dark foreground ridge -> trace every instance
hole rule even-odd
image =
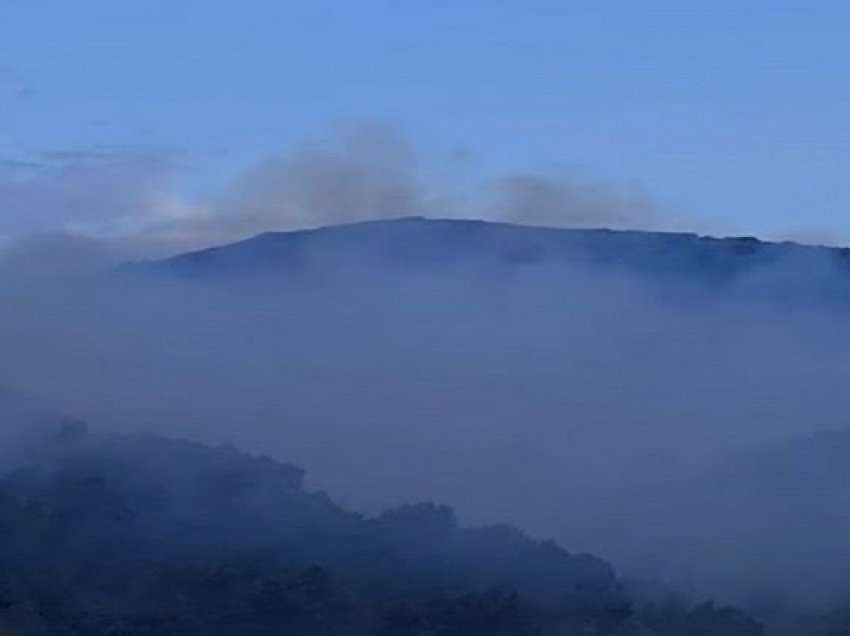
[[[461,528],[450,508],[432,504],[406,505],[370,519],[342,509],[324,494],[305,491],[301,469],[224,446],[216,447],[152,436],[91,435],[83,424],[66,424],[10,469],[0,480],[0,633],[25,635],[150,635],[445,636],[606,635],[633,636],[758,636],[762,628],[740,610],[666,599],[663,604],[642,602],[630,593],[605,562],[592,556],[570,554],[551,542],[534,541],[512,527]]]

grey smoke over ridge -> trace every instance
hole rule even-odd
[[[448,184],[427,175],[427,160],[395,129],[379,125],[339,127],[326,137],[308,143],[293,152],[263,162],[242,176],[213,207],[214,213],[205,221],[213,227],[228,228],[233,236],[244,236],[270,230],[289,230],[362,221],[417,216],[444,218],[484,218],[489,220],[560,227],[623,227],[648,229],[658,223],[656,205],[647,194],[635,189],[623,191],[607,185],[584,183],[578,179],[540,174],[510,174],[480,181],[474,185],[459,186],[448,176]],[[449,163],[461,173],[464,169],[462,163],[448,159]]]
[[[321,226],[365,220],[422,214],[425,205],[415,176],[416,158],[413,150],[394,130],[375,126],[341,128],[332,137],[307,143],[294,151],[262,162],[242,176],[229,190],[219,204],[219,223],[247,229],[248,233],[256,233],[258,228],[270,230]]]
[[[183,160],[174,150],[152,147],[97,147],[48,153],[35,157],[5,160],[0,167],[0,239],[43,233],[71,233],[108,240],[116,250],[124,250],[128,258],[162,255],[241,239],[269,230],[290,230],[361,221],[414,216],[445,218],[475,218],[562,227],[604,227],[649,229],[674,224],[670,214],[662,214],[650,196],[635,187],[627,188],[582,180],[573,176],[521,173],[489,177],[472,175],[466,162],[453,158],[427,157],[411,146],[397,129],[375,124],[336,126],[326,134],[254,164],[219,191],[188,197],[178,187]],[[437,164],[449,166],[435,171],[430,166]]]
[[[490,220],[561,227],[648,227],[655,223],[656,206],[647,194],[635,189],[625,191],[573,179],[542,174],[510,174],[485,181],[460,197],[452,197],[446,185],[426,178],[418,170],[425,159],[393,128],[374,126],[339,127],[331,135],[304,145],[294,152],[262,162],[244,175],[226,194],[218,205],[219,212],[211,221],[249,234],[278,229],[287,230],[372,220],[416,216],[447,218],[486,218]]]
[[[623,190],[578,182],[565,178],[558,178],[536,175],[515,175],[499,178],[493,184],[488,197],[489,207],[497,219],[516,223],[560,227],[590,228],[603,227],[614,229],[653,229],[660,220],[660,212],[650,196],[638,188]],[[666,230],[672,229],[668,223]]]

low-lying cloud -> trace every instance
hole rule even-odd
[[[541,260],[509,264],[470,252],[446,265],[439,250],[415,266],[381,260],[379,246],[396,236],[396,224],[355,229],[353,241],[303,242],[296,267],[269,272],[269,279],[236,278],[226,287],[174,278],[78,280],[60,284],[47,276],[34,286],[2,286],[0,384],[108,428],[158,431],[218,442],[229,441],[306,467],[310,482],[356,509],[371,512],[406,501],[428,499],[450,503],[468,523],[511,522],[540,536],[554,537],[570,550],[589,550],[627,568],[625,574],[664,575],[725,599],[738,600],[757,583],[767,593],[788,593],[805,574],[815,597],[826,598],[845,582],[833,566],[811,572],[812,551],[842,545],[843,527],[774,528],[771,545],[784,552],[782,577],[755,535],[736,535],[729,516],[707,508],[700,517],[687,511],[693,477],[737,452],[843,426],[850,399],[842,389],[850,348],[842,328],[845,309],[807,300],[789,310],[781,291],[777,303],[747,300],[749,288],[801,272],[794,259],[774,261],[734,287],[677,297],[663,282],[634,272]],[[395,252],[429,254],[435,243],[412,232]],[[758,528],[763,509],[741,507],[734,515],[746,528]],[[509,233],[477,245],[512,255]],[[815,490],[805,497],[827,510],[832,496]],[[669,506],[657,500],[659,493],[676,493]]]

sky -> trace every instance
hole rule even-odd
[[[427,214],[441,216],[438,202],[463,200],[470,185],[507,175],[543,175],[591,190],[613,192],[620,203],[637,198],[655,214],[631,216],[628,226],[850,245],[850,4],[844,1],[794,2],[786,0],[738,2],[487,0],[412,2],[362,0],[355,2],[248,0],[239,3],[192,0],[3,0],[0,4],[0,237],[7,239],[50,231],[125,236],[180,219],[216,215],[222,207],[236,208],[232,193],[269,161],[303,151],[305,144],[332,137],[341,126],[386,127],[411,150],[405,156],[420,188],[433,193]],[[455,215],[492,217],[485,204],[455,208]],[[546,222],[570,226],[570,217],[553,215]],[[289,217],[270,230],[298,225]],[[362,153],[356,143],[344,152]]]

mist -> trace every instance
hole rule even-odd
[[[844,471],[830,457],[842,447],[850,396],[842,389],[850,358],[846,253],[842,250],[645,231],[678,227],[682,220],[644,191],[560,174],[514,173],[477,181],[459,173],[441,181],[398,131],[380,126],[345,127],[257,164],[221,190],[189,201],[169,189],[175,166],[172,156],[121,148],[46,157],[0,185],[0,198],[44,214],[5,220],[14,238],[0,249],[0,403],[6,462],[13,466],[51,416],[79,418],[104,431],[157,433],[266,454],[305,469],[307,488],[327,493],[348,509],[372,516],[397,506],[430,500],[450,505],[465,526],[509,523],[573,550],[608,559],[626,581],[657,581],[692,599],[712,598],[760,612],[759,617],[825,611],[843,602],[847,579]],[[213,245],[222,246],[161,261],[166,256]]]
[[[847,109],[850,3],[753,3],[536,3],[110,2],[0,2],[0,636],[754,636],[850,636],[850,242],[841,210],[849,206]]]
[[[712,498],[696,513],[687,504],[712,492],[711,470],[739,454],[825,430],[842,429],[850,397],[841,389],[850,349],[843,336],[844,306],[806,298],[789,310],[785,283],[798,269],[794,257],[762,266],[721,288],[666,281],[625,269],[544,259],[517,265],[497,263],[477,253],[432,254],[427,220],[340,227],[334,240],[307,240],[293,269],[198,280],[170,271],[107,270],[60,280],[44,276],[25,286],[4,284],[0,320],[3,343],[0,385],[108,430],[158,432],[269,453],[306,469],[308,484],[369,515],[402,503],[430,500],[451,504],[466,524],[509,522],[538,536],[611,559],[627,576],[662,579],[726,601],[740,602],[755,594],[791,595],[805,574],[810,589],[793,600],[806,604],[834,598],[845,583],[834,549],[843,545],[844,526],[769,527],[772,546],[785,553],[781,570],[757,548],[765,539],[736,531]],[[386,257],[386,249],[434,258],[402,267]],[[744,527],[764,517],[765,509],[744,507],[734,512]],[[822,279],[841,287],[840,271],[824,258]],[[812,550],[793,552],[803,543],[828,554],[812,572]],[[491,240],[509,251],[510,226]],[[753,298],[752,289],[768,290],[768,298]],[[829,495],[815,509],[830,509]]]

